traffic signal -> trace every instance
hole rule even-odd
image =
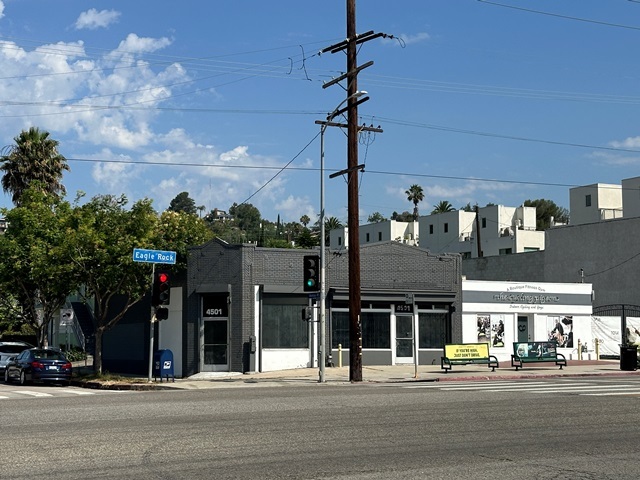
[[[309,255],[304,257],[304,281],[303,290],[306,292],[317,292],[320,288],[320,270],[319,263],[320,265],[320,260],[318,255]]]
[[[152,289],[152,306],[168,305],[170,302],[170,274],[166,272],[155,272],[153,284]]]
[[[156,320],[159,321],[168,319],[168,308],[164,307],[157,307],[155,317],[156,315]]]

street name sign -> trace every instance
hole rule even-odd
[[[176,252],[172,251],[164,251],[143,249],[135,248],[133,251],[133,261],[136,262],[155,263],[168,264],[176,264]]]

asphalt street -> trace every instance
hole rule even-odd
[[[125,478],[147,479],[220,478],[330,478],[349,479],[416,478],[453,479],[578,478],[619,479],[636,475],[640,388],[640,377],[613,376],[557,377],[538,379],[433,382],[303,383],[244,384],[244,388],[173,389],[107,394],[12,398],[1,401],[0,441],[2,478],[29,479],[45,476],[50,479]],[[28,386],[54,392],[66,388]],[[1,385],[0,392],[21,387]]]

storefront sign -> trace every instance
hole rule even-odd
[[[228,294],[224,293],[225,294],[205,294],[202,298],[202,317],[213,318],[224,318],[228,317]]]

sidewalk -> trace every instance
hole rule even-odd
[[[543,364],[529,364],[517,371],[507,362],[502,362],[495,372],[485,366],[476,365],[456,366],[446,374],[438,365],[418,366],[416,376],[416,367],[412,365],[378,366],[362,366],[362,382],[354,383],[388,383],[466,381],[521,379],[563,377],[605,376],[619,376],[640,375],[640,371],[621,371],[619,360],[575,360],[568,362],[568,366],[561,369],[555,365]],[[157,388],[188,389],[221,388],[248,385],[257,385],[261,386],[327,384],[335,385],[340,384],[350,385],[349,376],[349,366],[345,367],[325,367],[325,383],[319,384],[319,368],[309,368],[258,373],[216,372],[202,372],[183,379],[157,381],[152,384]]]

